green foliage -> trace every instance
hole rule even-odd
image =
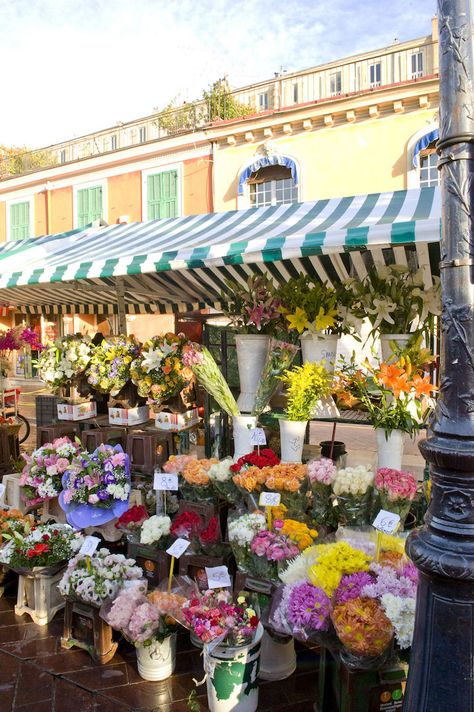
[[[211,122],[217,119],[226,120],[245,117],[255,111],[253,107],[244,104],[235,99],[231,92],[227,81],[219,79],[212,84],[208,89],[203,92],[202,98],[207,104],[208,117]]]
[[[0,144],[0,178],[12,175],[21,174],[41,168],[56,165],[57,161],[52,153],[47,150],[33,150],[26,147],[8,147]]]
[[[326,370],[323,364],[305,362],[303,366],[296,367],[290,370],[286,370],[280,378],[287,386],[287,402],[286,413],[288,420],[299,421],[306,421],[310,419],[313,410],[317,402],[320,398],[329,394],[331,389],[331,376]]]

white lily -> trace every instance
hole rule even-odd
[[[366,308],[366,311],[370,314],[377,315],[374,324],[373,322],[373,327],[376,328],[384,321],[385,321],[391,324],[395,323],[391,315],[396,309],[397,305],[390,301],[376,298],[374,298],[373,303],[373,308]]]

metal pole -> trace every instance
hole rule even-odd
[[[116,281],[116,292],[118,311],[118,333],[120,334],[127,335],[126,308],[125,305],[124,293],[125,291],[123,278],[117,276]]]
[[[470,0],[439,0],[440,52],[440,137],[438,145],[442,200],[441,275],[443,308],[442,321],[440,392],[430,436],[420,444],[421,452],[430,464],[432,486],[430,505],[423,528],[409,536],[406,550],[420,571],[414,638],[403,712],[474,712],[474,247],[472,218],[474,203],[474,144],[473,71]]]

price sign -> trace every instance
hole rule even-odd
[[[399,527],[400,523],[400,515],[384,510],[380,510],[378,514],[373,523],[374,528],[381,532],[389,535],[395,533]]]
[[[154,473],[154,490],[159,490],[163,491],[167,490],[171,490],[178,491],[178,475],[175,473],[167,473],[156,471]]]
[[[272,492],[261,492],[259,499],[259,505],[267,507],[276,507],[280,505],[281,497],[280,493]]]
[[[231,587],[232,584],[228,570],[227,566],[221,565],[223,566],[211,567],[205,567],[205,570],[208,582],[208,588],[211,589],[227,587]]]
[[[250,441],[252,445],[257,446],[266,445],[266,438],[265,433],[263,428],[253,428],[250,432]]]
[[[101,540],[99,537],[91,536],[86,536],[84,540],[83,544],[79,552],[80,555],[88,556],[92,556],[96,550]]]
[[[182,554],[186,551],[190,544],[190,541],[182,538],[178,538],[165,552],[176,558],[180,558]]]
[[[0,483],[0,498],[2,498],[5,492],[5,485],[2,483]]]

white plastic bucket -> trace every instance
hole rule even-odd
[[[163,680],[171,676],[174,671],[176,656],[176,634],[172,634],[164,639],[161,643],[157,641],[152,642],[150,646],[137,646],[136,649],[138,673],[144,679],[150,681],[158,681]]]

